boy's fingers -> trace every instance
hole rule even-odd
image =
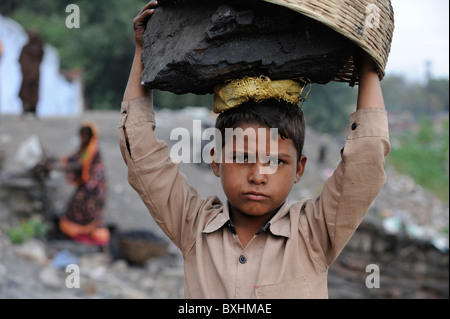
[[[154,0],[153,0],[146,4],[140,12],[139,15],[143,13],[145,11],[151,7],[157,6],[158,5],[158,1]]]
[[[154,13],[155,9],[149,9],[140,14],[140,18],[143,20],[144,20],[149,16]]]
[[[147,10],[141,13],[137,16],[136,15],[135,22],[142,22],[146,20],[152,13],[153,15],[154,9],[150,9],[148,10]]]
[[[154,11],[155,10],[151,9],[144,12],[138,16],[134,19],[134,27],[135,31],[139,31],[142,32],[146,29],[146,25],[147,21],[150,19],[151,13],[152,15]]]
[[[156,10],[153,8],[149,8],[152,7],[157,7],[155,6],[159,3],[155,0],[154,0],[150,2],[149,2],[134,19],[135,23],[141,24],[145,23],[154,12]]]

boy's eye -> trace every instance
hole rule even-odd
[[[245,163],[248,159],[246,155],[244,154],[233,154],[233,163]]]
[[[234,154],[233,157],[233,162],[236,163],[254,163],[256,162],[256,158],[254,156],[247,154]]]
[[[282,164],[283,162],[282,160],[276,157],[277,158],[270,158],[269,163],[270,165],[274,166],[278,166]]]

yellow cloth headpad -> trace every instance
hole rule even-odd
[[[306,81],[302,78],[299,79],[300,82],[292,80],[279,80],[273,81],[264,75],[259,77],[247,77],[240,79],[232,80],[222,85],[215,86],[214,105],[214,113],[220,113],[249,101],[252,100],[259,102],[270,99],[284,100],[289,103],[298,104],[306,99],[302,94],[304,89],[309,82]]]

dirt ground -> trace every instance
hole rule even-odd
[[[0,119],[0,149],[6,150],[6,158],[3,169],[5,174],[19,174],[25,171],[17,162],[15,158],[19,145],[32,135],[37,135],[46,153],[58,157],[68,155],[78,147],[78,129],[83,120],[93,120],[98,124],[100,132],[100,147],[107,171],[108,185],[108,197],[105,212],[105,218],[109,224],[113,224],[122,230],[141,228],[148,228],[160,234],[159,228],[155,226],[147,210],[137,194],[129,185],[127,179],[127,168],[122,158],[118,143],[118,131],[119,113],[112,111],[107,112],[87,112],[80,117],[58,118],[23,118],[19,116],[9,116],[3,115]],[[293,200],[320,190],[323,178],[316,171],[317,165],[318,147],[324,143],[332,143],[329,138],[316,135],[307,140],[305,150],[309,155],[308,168],[305,174],[303,186],[295,186],[291,196]],[[213,175],[209,168],[199,164],[189,164],[181,163],[180,168],[181,172],[186,175],[191,184],[197,189],[202,196],[217,194],[221,199],[225,199],[219,179]],[[192,130],[192,116],[198,116],[195,111],[191,112],[187,111],[174,113],[161,111],[157,116],[157,124],[156,135],[167,142],[169,147],[178,141],[170,140],[170,135],[174,127],[184,127]],[[49,184],[53,186],[51,197],[56,214],[62,213],[65,203],[74,189],[55,171]],[[337,162],[339,146],[329,145],[329,153],[328,162],[330,166]],[[212,115],[199,115],[206,119],[203,123],[214,120]],[[326,169],[318,171],[326,175]]]
[[[183,297],[184,270],[180,253],[173,244],[168,243],[168,253],[162,257],[154,259],[139,267],[132,266],[119,259],[112,263],[106,263],[98,250],[78,246],[66,241],[41,242],[31,241],[25,245],[12,245],[4,230],[16,221],[14,208],[22,203],[0,188],[0,299],[59,299],[86,298],[105,299],[110,298],[175,299]],[[0,172],[2,179],[23,174],[24,170],[15,157],[20,144],[34,134],[38,137],[46,153],[58,157],[68,155],[78,147],[78,129],[83,120],[94,120],[100,127],[100,146],[107,170],[108,186],[108,198],[105,210],[105,218],[108,224],[116,227],[119,232],[144,229],[164,238],[166,237],[152,219],[136,192],[129,185],[127,179],[127,168],[123,161],[118,143],[119,110],[113,111],[87,111],[82,116],[59,118],[25,118],[13,115],[0,115],[0,150],[6,152],[6,157]],[[379,211],[387,210],[394,211],[401,209],[409,214],[408,219],[424,224],[431,229],[436,229],[448,224],[448,204],[442,203],[420,189],[408,178],[389,170],[388,183],[374,203]],[[343,140],[324,134],[317,134],[308,128],[305,149],[308,160],[306,172],[301,182],[294,186],[289,199],[293,201],[318,194],[324,182],[338,162]],[[200,119],[206,124],[214,120],[210,113],[195,109],[186,109],[178,112],[158,111],[156,135],[172,146],[177,142],[170,139],[170,134],[175,127],[192,128],[192,119]],[[203,197],[213,193],[225,200],[219,179],[205,165],[181,163],[180,170]],[[63,269],[52,267],[52,258],[65,249],[77,255],[79,263],[82,267],[82,284],[80,289],[67,289],[63,282],[67,276]],[[62,175],[55,172],[50,175],[49,188],[53,214],[60,215],[73,190],[65,181]],[[358,298],[351,292],[332,291],[335,298]],[[323,164],[319,163],[320,149],[324,144],[327,148],[327,155]]]
[[[131,267],[121,259],[112,264],[108,264],[102,261],[102,254],[95,249],[89,249],[73,243],[61,241],[54,241],[42,243],[33,241],[24,245],[11,245],[5,233],[5,229],[17,222],[14,210],[24,204],[18,197],[2,193],[0,208],[0,298],[171,298],[183,298],[183,273],[181,254],[171,242],[167,254],[140,267]],[[118,143],[118,124],[120,115],[118,111],[89,111],[78,117],[35,118],[10,115],[0,116],[0,147],[6,154],[1,174],[3,179],[22,175],[25,171],[16,158],[19,146],[32,136],[37,136],[46,154],[58,157],[68,155],[78,147],[78,129],[83,120],[93,120],[98,124],[100,133],[100,146],[107,171],[108,187],[108,197],[105,209],[105,221],[119,232],[138,230],[147,230],[162,238],[166,238],[149,214],[136,192],[129,185],[127,179],[127,168],[122,158]],[[213,115],[203,110],[187,109],[179,112],[160,111],[157,115],[157,124],[156,135],[167,142],[170,146],[178,141],[170,141],[170,134],[175,127],[184,127],[191,131],[193,118],[201,119],[206,126],[214,121]],[[51,268],[52,259],[56,253],[66,249],[80,256],[80,264],[84,259],[86,273],[84,277],[84,289],[74,291],[60,288],[61,282],[66,275],[63,270]],[[206,165],[181,163],[180,169],[203,197],[214,193],[225,199],[219,180]],[[50,175],[48,185],[52,214],[59,215],[63,213],[65,205],[73,191],[73,186],[68,185],[61,174],[56,171]],[[311,168],[311,173],[306,173],[304,179],[308,187],[296,187],[292,193],[292,199],[308,196],[313,192],[319,191],[322,177],[312,173],[315,169]],[[316,150],[322,137],[318,136],[313,143],[307,143],[305,150],[311,152],[310,166],[315,166]],[[330,156],[327,160],[331,163],[337,159]]]

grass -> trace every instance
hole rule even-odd
[[[7,228],[6,233],[12,243],[17,244],[23,243],[32,238],[45,238],[47,233],[47,229],[45,225],[39,218],[35,217],[31,217],[30,219],[22,221],[17,225],[13,227]]]
[[[390,161],[399,172],[410,176],[420,185],[429,190],[443,201],[449,202],[449,122],[448,118],[441,123],[434,123],[430,118],[425,118],[420,121],[419,131],[413,132],[409,132],[400,138],[398,145],[392,147],[390,157]]]

